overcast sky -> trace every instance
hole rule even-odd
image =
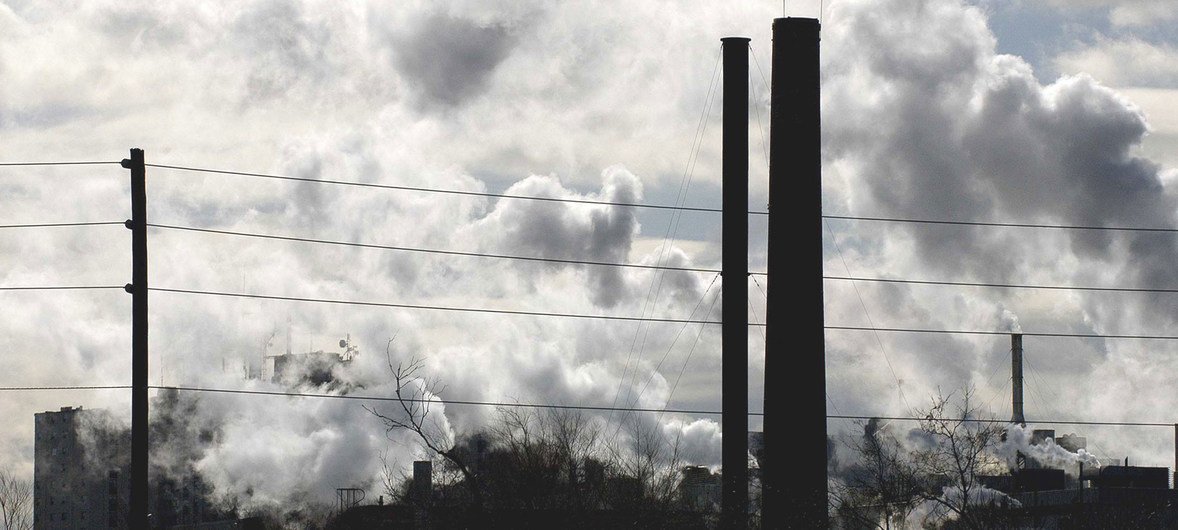
[[[145,149],[148,162],[372,183],[614,201],[719,207],[720,107],[707,99],[722,36],[748,35],[754,55],[750,121],[750,208],[765,208],[767,101],[772,19],[782,14],[781,3],[583,2],[431,2],[63,3],[0,2],[0,161],[119,160],[131,146]],[[828,0],[822,15],[824,209],[827,214],[1115,226],[1174,227],[1178,173],[1178,13],[1163,0],[1003,1]],[[422,356],[451,399],[719,409],[719,327],[469,314],[239,299],[156,292],[151,295],[151,383],[226,388],[279,389],[241,376],[243,365],[285,350],[288,319],[295,351],[329,350],[348,333],[362,353],[343,377],[375,395],[390,392],[384,348],[392,336],[394,359]],[[720,258],[718,216],[300,183],[148,168],[149,220],[153,223],[424,248],[716,268]],[[408,253],[155,229],[150,232],[152,287],[448,306],[717,320],[715,274],[673,273]],[[828,220],[824,241],[827,274],[919,279],[1178,289],[1177,248],[1173,234],[949,227]],[[201,395],[197,411],[223,433],[196,466],[224,495],[245,494],[260,505],[302,496],[329,498],[334,487],[373,485],[377,451],[391,449],[404,465],[420,453],[407,441],[389,439],[354,401]],[[1176,295],[956,288],[828,281],[825,285],[828,325],[1174,335]],[[829,413],[902,415],[937,392],[972,387],[999,418],[1010,415],[1008,338],[827,331]],[[1168,341],[1027,338],[1027,418],[1173,422],[1178,400],[1178,346]],[[130,295],[111,291],[0,293],[0,386],[129,384]],[[0,230],[0,285],[122,285],[130,280],[130,234],[120,226]],[[123,220],[129,216],[127,172],[112,166],[0,169],[0,224]],[[6,392],[1,403],[0,462],[32,475],[33,413],[74,404],[126,413],[128,391]],[[1098,455],[1172,466],[1171,429],[1083,429]],[[719,419],[649,415],[669,434],[682,433],[688,458],[710,466],[719,463]],[[763,338],[755,328],[749,334],[750,410],[761,409]],[[445,409],[446,428],[459,435],[483,426],[494,411],[454,406]],[[764,268],[764,219],[752,217],[750,269]],[[749,283],[750,319],[763,317],[765,279]],[[818,3],[792,0],[789,15],[817,17]],[[696,157],[691,156],[702,114],[707,125]]]

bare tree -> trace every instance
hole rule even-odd
[[[841,481],[837,481],[831,485],[831,496],[834,501],[837,516],[845,521],[845,526],[886,530],[903,527],[903,522],[924,496],[924,485],[909,453],[886,425],[880,425],[879,420],[873,419],[863,424],[863,435],[843,440],[844,444],[858,457],[859,462],[844,473]]]
[[[985,490],[978,479],[981,475],[999,472],[1006,468],[1004,462],[996,456],[994,450],[1001,441],[1005,430],[1001,424],[978,417],[978,408],[971,403],[973,389],[967,389],[961,393],[960,399],[954,401],[953,394],[935,396],[929,409],[917,410],[915,415],[920,418],[920,431],[924,444],[912,453],[915,467],[925,480],[925,499],[934,503],[937,508],[929,512],[930,524],[955,518],[957,526],[967,528],[988,528],[995,522],[990,519],[994,512],[978,509],[990,504],[983,494]]]
[[[29,481],[17,478],[15,474],[7,469],[0,469],[0,520],[3,524],[3,530],[28,530],[32,528],[32,489]]]
[[[490,431],[494,445],[492,467],[496,467],[485,483],[494,493],[496,507],[510,507],[574,510],[585,509],[596,504],[600,493],[586,483],[589,468],[600,463],[596,459],[601,428],[599,424],[581,411],[557,409],[537,410],[532,408],[507,406],[498,408],[498,420]]]
[[[679,452],[680,434],[677,433],[674,439],[668,439],[662,431],[657,421],[644,421],[639,414],[624,415],[619,429],[624,428],[630,433],[628,438],[623,439],[624,446],[616,442],[606,445],[610,460],[618,476],[636,479],[641,495],[632,499],[660,509],[666,509],[674,503],[682,465]]]
[[[422,444],[431,454],[439,456],[460,472],[472,498],[474,510],[480,511],[484,506],[482,491],[478,479],[460,453],[455,450],[455,442],[442,427],[432,407],[441,402],[439,395],[446,389],[438,379],[426,379],[421,373],[424,367],[424,359],[413,358],[407,363],[399,362],[394,366],[391,352],[392,338],[386,346],[387,362],[395,381],[395,393],[399,410],[390,414],[381,413],[375,407],[363,406],[366,410],[381,420],[388,435],[397,430],[404,430],[415,434]]]
[[[384,495],[388,497],[390,503],[395,502],[399,495],[400,491],[399,486],[405,481],[405,476],[403,472],[398,473],[396,470],[397,466],[396,460],[390,463],[388,456],[388,451],[382,451],[378,453],[381,472],[381,489]]]

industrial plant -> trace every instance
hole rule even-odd
[[[1178,425],[1175,425],[1175,468],[1134,466],[1127,456],[1123,462],[1102,462],[1089,452],[1087,438],[1073,434],[1056,435],[1055,429],[1032,429],[1029,443],[1042,457],[1018,453],[1009,475],[979,477],[985,486],[1008,495],[1012,502],[1003,508],[1010,510],[1013,520],[1032,528],[1108,528],[1113,527],[1178,528],[1178,490],[1172,488],[1171,477],[1178,479]],[[1011,334],[1012,424],[1025,429],[1027,423],[1024,410],[1023,344],[1021,334]],[[1054,458],[1064,454],[1068,458]]]

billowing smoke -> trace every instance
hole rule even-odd
[[[678,342],[672,342],[677,328],[642,327],[646,350],[633,345],[637,331],[594,321],[526,319],[478,314],[470,318],[486,343],[469,343],[452,329],[469,324],[443,313],[362,314],[358,320],[327,312],[296,312],[290,344],[282,339],[283,320],[262,307],[208,309],[206,326],[190,330],[211,338],[234,332],[240,339],[224,340],[220,371],[210,370],[209,360],[188,356],[163,360],[170,379],[230,390],[392,397],[396,389],[390,365],[422,360],[422,369],[410,385],[416,397],[433,396],[441,400],[430,409],[430,437],[441,447],[487,428],[496,420],[493,407],[445,407],[445,399],[610,405],[660,407],[670,398],[671,381],[654,370],[655,354],[676,354],[659,371],[671,374],[700,337],[711,340],[695,326]],[[386,429],[363,405],[392,416],[403,414],[396,403],[286,396],[225,394],[162,390],[153,405],[153,473],[176,481],[197,480],[208,487],[209,502],[226,511],[285,514],[312,511],[332,501],[336,487],[359,487],[371,493],[381,489],[381,453],[395,471],[407,471],[414,460],[430,457],[412,432]],[[631,256],[632,244],[640,229],[630,207],[505,200],[461,209],[459,218],[450,218],[452,240],[474,251],[515,253],[548,258],[612,262],[653,260],[651,255]],[[445,298],[443,305],[493,306],[502,298],[519,292],[534,300],[563,302],[546,306],[564,312],[593,313],[609,307],[634,314],[641,310],[630,287],[654,282],[656,272],[562,263],[524,263],[513,269],[500,261],[422,261],[412,264],[416,277],[408,289]],[[655,436],[668,455],[678,447],[681,462],[716,465],[720,436],[717,422],[643,413],[631,418],[642,430],[613,429],[609,441],[626,448],[631,436]],[[603,172],[601,192],[577,193],[551,177],[530,176],[507,189],[510,194],[545,196],[564,199],[640,202],[642,184],[624,168],[612,167]],[[699,302],[705,285],[680,273],[668,279],[663,297],[651,306],[660,311],[680,311],[684,301]],[[356,330],[351,341],[362,349],[348,363],[324,362],[345,351],[324,338],[322,329]],[[302,207],[321,212],[352,211],[348,199],[328,190],[309,197]],[[324,354],[285,360],[280,374],[275,354],[315,351],[315,344],[331,344]],[[628,346],[636,350],[627,367],[612,349]],[[670,246],[671,262],[690,265],[689,254]],[[494,266],[503,283],[489,285],[484,265]],[[241,313],[261,316],[242,320],[235,331],[228,319]],[[159,340],[172,344],[177,335],[165,335]],[[629,370],[622,385],[616,384],[623,369]],[[291,168],[306,167],[296,155]],[[434,277],[448,278],[448,285],[435,284]],[[398,268],[387,273],[400,281]],[[627,418],[597,418],[625,423]]]
[[[999,53],[984,10],[956,0],[922,2],[849,0],[831,3],[823,28],[824,211],[852,215],[1095,226],[1173,227],[1178,207],[1169,171],[1146,155],[1142,147],[1150,130],[1149,117],[1128,98],[1084,73],[1050,79],[1019,57]],[[1040,230],[973,226],[953,227],[910,224],[832,223],[845,259],[863,275],[1020,284],[1171,288],[1178,283],[1172,264],[1178,256],[1175,238],[1157,233],[1090,230]],[[828,282],[827,322],[864,322],[865,309],[879,326],[1097,334],[1148,333],[1173,328],[1178,298],[1148,293],[1130,296],[1096,292],[859,285],[864,304],[850,286]],[[832,398],[838,407],[882,414],[912,408],[896,393],[897,379],[903,380],[908,397],[978,384],[983,403],[1003,403],[1008,379],[989,375],[1002,372],[1009,351],[1001,338],[943,340],[939,345],[922,336],[827,333]],[[1042,418],[1159,418],[1173,403],[1126,404],[1117,396],[1133,389],[1174,385],[1167,345],[1145,347],[1129,341],[1027,338],[1029,415]],[[1166,454],[1165,436],[1154,430],[1126,442],[1157,457]],[[827,270],[843,271],[839,254],[828,254]],[[873,387],[879,391],[860,392],[865,370]],[[1164,377],[1142,366],[1166,365]],[[889,356],[896,375],[893,379],[880,351]]]
[[[1073,452],[1057,444],[1054,438],[1049,437],[1034,443],[1033,431],[1019,425],[1011,425],[1006,429],[1007,437],[996,449],[998,454],[1010,462],[1014,462],[1018,453],[1047,467],[1064,470],[1068,475],[1079,477],[1079,465],[1083,464],[1087,469],[1098,469],[1101,465],[1096,456],[1090,453],[1085,448],[1080,448]]]
[[[1001,320],[1003,323],[1002,327],[1013,333],[1021,333],[1022,331],[1018,316],[1014,313],[1006,308],[1001,308]]]
[[[748,34],[764,67],[776,6],[640,3],[619,11],[594,4],[437,2],[347,4],[261,1],[232,7],[99,1],[58,6],[24,3],[0,6],[3,159],[116,160],[131,146],[145,147],[150,161],[363,183],[624,202],[673,202],[705,97],[719,35]],[[824,208],[833,214],[1095,225],[1174,226],[1174,178],[1140,150],[1149,118],[1124,96],[1083,74],[1049,79],[1018,57],[999,54],[984,11],[958,0],[843,0],[828,3],[823,19]],[[394,360],[420,357],[447,388],[442,398],[717,409],[720,353],[717,330],[672,326],[152,293],[152,383],[252,390],[290,389],[241,377],[266,339],[292,319],[296,352],[320,349],[350,332],[364,351],[338,378],[351,385],[302,391],[390,395],[383,345],[395,335]],[[151,168],[149,217],[154,223],[415,248],[656,264],[715,266],[720,254],[713,218],[686,217],[683,232],[664,239],[663,218],[631,209],[277,181]],[[710,276],[319,245],[152,228],[150,239],[153,286],[328,299],[545,312],[686,317],[702,298]],[[373,484],[377,452],[390,447],[402,467],[421,454],[409,440],[393,440],[352,400],[180,393],[172,404],[177,421],[156,466],[170,474],[200,473],[224,499],[257,506],[330,500],[333,487]],[[827,269],[865,275],[1017,283],[1175,287],[1178,240],[1166,234],[869,224],[829,220],[839,253],[829,247]],[[826,282],[827,323],[909,327],[1110,333],[1168,329],[1178,314],[1178,296],[937,288]],[[130,300],[117,290],[6,294],[0,337],[10,384],[127,384]],[[1007,366],[1007,345],[975,337],[831,332],[826,335],[831,412],[863,415],[904,413],[935,388],[959,389]],[[1086,389],[1039,405],[1033,416],[1156,419],[1176,406],[1172,394],[1125,401],[1142,388],[1177,388],[1178,360],[1168,344],[1027,339],[1026,355],[1052,388]],[[109,226],[3,233],[0,248],[4,285],[123,285],[130,269],[125,229]],[[101,167],[12,169],[0,182],[5,224],[125,219],[125,171]],[[20,418],[67,403],[125,409],[126,391],[31,393],[0,403],[3,417]],[[698,463],[715,464],[718,427],[706,420],[667,417],[658,420]],[[691,203],[712,206],[719,183],[719,128],[711,123],[699,152]],[[1,456],[31,473],[32,426],[24,421],[0,435]],[[494,419],[487,407],[449,406],[444,423],[460,438]],[[1123,437],[1129,450],[1170,454],[1166,435]],[[1004,404],[1003,377],[978,395]],[[762,372],[750,362],[751,399],[756,403]],[[750,189],[765,189],[764,176],[752,171]],[[662,295],[648,294],[661,276]]]

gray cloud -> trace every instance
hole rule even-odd
[[[825,37],[824,132],[829,206],[862,214],[937,219],[1032,222],[1100,226],[1174,226],[1178,205],[1159,165],[1141,155],[1140,147],[1149,127],[1139,107],[1084,73],[1043,84],[1020,57],[997,55],[982,12],[953,1],[936,2],[845,2],[832,7]],[[1178,283],[1171,265],[1178,254],[1172,238],[1160,234],[913,226],[875,227],[860,223],[847,251],[859,269],[910,278],[1171,288]],[[1005,329],[1013,311],[1024,329],[1085,333],[1134,333],[1168,329],[1177,313],[1172,298],[1158,295],[1066,294],[1003,290],[954,290],[917,287],[890,289],[860,286],[874,321],[947,329]],[[1000,404],[995,410],[1002,416],[1006,353],[1002,339],[938,341],[887,337],[881,340],[839,336],[831,342],[833,387],[842,387],[839,375],[879,363],[870,351],[886,347],[900,377],[917,388],[978,386],[983,398]],[[1151,363],[1150,356],[1129,342],[1027,339],[1027,353],[1045,376],[1030,383],[1039,392],[1052,392],[1071,381],[1098,379],[1126,364]],[[1033,415],[1110,414],[1094,395],[1079,411],[1066,402],[1036,403]],[[842,295],[858,296],[841,288],[828,292],[828,320],[865,318],[857,300],[837,302]],[[877,406],[843,392],[841,405]],[[853,244],[857,239],[885,240],[883,247]],[[842,271],[838,256],[833,256],[827,268]],[[896,387],[885,376],[876,385]]]
[[[396,67],[406,76],[411,89],[426,108],[435,106],[448,107],[458,105],[480,94],[489,82],[497,66],[509,55],[516,43],[516,38],[509,27],[497,24],[486,25],[443,13],[433,13],[406,26],[405,33],[394,36],[391,44]]]
[[[592,261],[611,263],[627,262],[639,226],[633,208],[564,204],[542,201],[501,200],[493,211],[476,223],[481,247],[488,252],[501,252],[495,249],[517,248],[524,254],[556,259]],[[592,286],[591,296],[595,304],[604,307],[613,307],[628,296],[630,289],[622,269],[613,267],[583,266]],[[637,178],[623,168],[615,167],[603,172],[603,188],[601,193],[589,195],[587,199],[627,203],[641,202],[641,185]],[[533,176],[508,188],[507,194],[576,199],[580,196],[565,189],[554,178]]]

